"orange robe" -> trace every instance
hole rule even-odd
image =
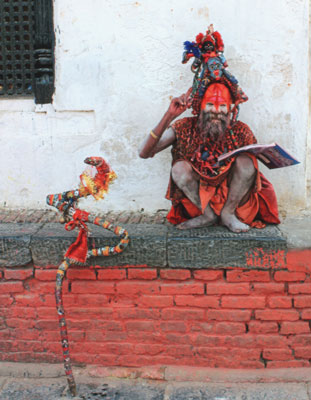
[[[172,125],[176,135],[176,140],[172,148],[173,165],[178,161],[183,160],[189,162],[194,170],[200,177],[200,197],[203,211],[208,203],[218,217],[227,199],[229,190],[228,183],[228,177],[235,157],[228,159],[219,166],[211,168],[211,164],[201,160],[200,146],[202,146],[202,141],[197,129],[197,117],[192,117],[179,120]],[[266,223],[276,224],[280,223],[278,216],[278,210],[276,196],[272,184],[259,172],[257,158],[248,152],[247,154],[252,160],[257,173],[254,185],[250,193],[247,201],[241,206],[236,209],[236,215],[243,222],[254,227],[260,228],[264,227]],[[172,207],[167,216],[168,221],[175,225],[189,219],[203,214],[184,194],[176,185],[170,177],[166,198],[172,201]],[[249,127],[245,124],[239,121],[227,129],[225,140],[221,149],[217,148],[214,151],[215,156],[247,145],[257,143],[256,139]],[[212,142],[207,145],[208,150],[215,147]]]

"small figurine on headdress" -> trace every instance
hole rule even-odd
[[[214,82],[223,82],[233,93],[236,100],[234,101],[235,109],[233,113],[233,119],[237,118],[238,110],[238,104],[242,102],[247,101],[247,97],[239,86],[236,78],[226,69],[228,65],[223,53],[224,51],[224,43],[219,32],[215,31],[213,25],[211,24],[206,32],[206,34],[200,33],[196,36],[196,40],[193,42],[185,41],[184,46],[185,50],[183,54],[182,63],[187,63],[191,57],[195,57],[191,67],[192,72],[195,74],[192,87],[193,109],[194,114],[198,113],[198,106],[208,86]]]
[[[210,58],[219,57],[224,67],[227,67],[227,63],[223,54],[224,48],[224,44],[221,36],[219,32],[215,31],[212,24],[208,28],[205,35],[203,33],[199,33],[196,37],[195,42],[190,42],[188,41],[184,42],[184,46],[185,50],[183,56],[182,63],[187,63],[191,57],[195,57],[194,61],[191,68],[192,72],[195,72],[200,67],[202,63],[206,64]]]

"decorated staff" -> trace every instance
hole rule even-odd
[[[108,191],[109,185],[116,177],[116,175],[102,157],[88,157],[84,162],[90,166],[80,176],[80,185],[78,189],[72,190],[57,194],[48,195],[46,200],[48,205],[56,207],[62,214],[60,222],[65,223],[65,229],[69,231],[79,227],[79,233],[76,240],[67,250],[65,254],[64,259],[58,268],[56,279],[56,287],[55,291],[56,305],[59,321],[61,340],[63,350],[64,366],[70,391],[73,396],[77,394],[75,381],[73,376],[70,358],[68,336],[62,297],[62,282],[68,268],[74,264],[81,265],[85,265],[87,259],[92,256],[107,256],[120,254],[127,246],[129,242],[128,232],[120,226],[114,226],[109,222],[77,208],[78,200],[83,197],[91,195],[97,200],[102,199]],[[121,239],[117,245],[112,247],[107,246],[99,248],[88,249],[88,229],[86,223],[91,223],[102,227],[118,235]]]

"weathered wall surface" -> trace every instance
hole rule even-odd
[[[119,177],[103,204],[89,201],[89,209],[138,210],[143,209],[151,211],[170,206],[164,198],[170,167],[170,150],[150,160],[138,159],[137,150],[144,137],[157,123],[168,106],[171,96],[179,95],[190,86],[193,78],[189,65],[181,65],[182,41],[192,40],[212,22],[223,36],[230,72],[237,76],[242,87],[249,97],[249,102],[242,106],[240,119],[250,125],[261,143],[278,142],[302,162],[299,166],[271,172],[262,167],[263,171],[276,187],[281,209],[288,214],[307,212],[307,188],[310,154],[307,149],[308,139],[308,120],[309,0],[225,0],[221,4],[215,0],[190,2],[186,0],[156,1],[91,0],[87,5],[81,0],[55,0],[56,62],[56,88],[53,105],[43,107],[35,106],[32,100],[2,100],[0,104],[1,148],[1,206],[15,207],[44,208],[45,194],[59,192],[76,187],[85,156],[100,155],[108,160]]]

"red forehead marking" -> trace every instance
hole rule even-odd
[[[229,89],[224,85],[222,84],[217,84],[217,83],[209,86],[206,91],[203,98],[201,105],[201,109],[205,109],[207,103],[213,103],[213,104],[218,112],[219,111],[219,107],[220,105],[225,103],[227,105],[228,111],[232,102],[232,100]]]

